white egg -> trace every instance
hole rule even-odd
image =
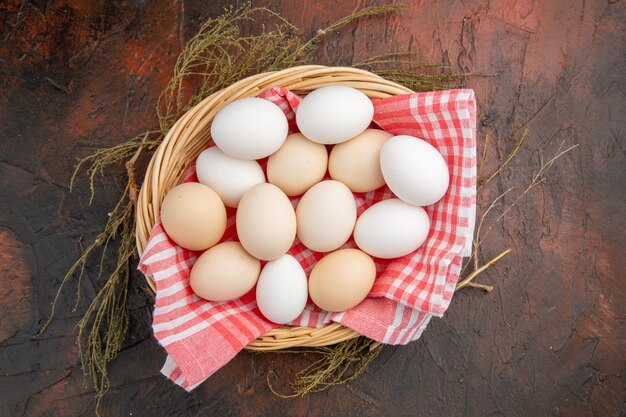
[[[225,153],[235,158],[247,160],[261,159],[270,155],[280,148],[286,139],[288,132],[288,122],[284,113],[278,106],[267,100],[253,97],[236,100],[228,104],[217,113],[211,125],[211,135],[216,145]]]
[[[226,206],[234,208],[238,206],[240,200],[244,193],[255,185],[265,182],[265,177],[261,166],[255,161],[236,159],[226,154],[216,147],[212,147],[203,151],[198,157],[196,163],[196,171],[199,182],[212,188],[219,196]]]
[[[262,270],[256,286],[256,301],[261,312],[268,320],[280,324],[284,324],[290,322],[299,316],[304,309],[308,298],[307,279],[305,272],[297,260],[292,256],[286,254],[275,260],[268,262]]]
[[[414,206],[394,198],[379,202],[370,207],[358,218],[354,231],[354,238],[357,245],[360,249],[372,256],[387,259],[401,257],[414,251],[422,245],[428,236],[430,225],[430,219],[422,207]]]
[[[311,140],[323,144],[334,144],[346,141],[362,133],[370,124],[373,118],[374,110],[372,102],[365,94],[358,90],[347,86],[335,85],[317,89],[308,94],[300,103],[296,112],[296,122],[301,133]]]
[[[425,206],[433,204],[441,199],[447,191],[449,182],[449,173],[447,164],[440,153],[431,145],[425,141],[408,135],[400,135],[388,139],[383,146],[380,155],[381,170],[386,183],[398,198],[410,204],[418,206]]]

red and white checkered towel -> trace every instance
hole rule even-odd
[[[439,150],[447,162],[450,173],[450,186],[444,198],[426,209],[431,219],[431,229],[425,244],[413,253],[398,259],[388,260],[376,259],[377,278],[369,297],[356,307],[343,313],[327,313],[309,304],[301,315],[291,324],[301,326],[320,327],[332,321],[341,323],[376,341],[388,344],[405,344],[419,338],[432,316],[442,316],[450,303],[460,271],[463,256],[470,255],[475,218],[476,182],[476,109],[474,91],[465,89],[401,95],[373,101],[375,109],[374,123],[390,133],[412,135],[426,140]],[[199,298],[190,289],[188,276],[198,253],[181,248],[168,238],[160,224],[156,223],[140,262],[140,270],[154,278],[157,289],[153,322],[154,335],[169,354],[161,372],[186,390],[191,390],[228,362],[251,341],[277,326],[263,318],[257,306],[253,290],[239,299],[227,302],[210,302]],[[301,98],[283,88],[272,88],[259,96],[278,104],[288,117],[291,131],[295,131],[295,112]],[[296,240],[289,253],[297,258],[307,273],[324,254],[312,252]],[[355,193],[359,215],[370,205],[394,195],[387,187],[368,193]],[[227,229],[223,241],[236,240],[235,209],[229,209]],[[184,181],[198,181],[193,166]],[[352,238],[344,247],[355,247]]]

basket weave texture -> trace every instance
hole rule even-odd
[[[366,71],[347,67],[299,66],[280,71],[261,73],[241,80],[209,96],[185,113],[171,128],[151,159],[138,197],[136,216],[136,238],[138,254],[142,255],[151,231],[159,217],[161,204],[168,191],[179,183],[187,169],[210,143],[210,127],[212,119],[223,106],[237,99],[256,96],[271,87],[280,86],[302,96],[315,89],[331,85],[344,85],[358,89],[371,98],[386,98],[393,95],[413,92],[407,88]],[[283,326],[270,331],[250,343],[245,349],[251,350],[266,351],[297,347],[325,346],[341,342],[358,336],[357,332],[337,323],[331,323],[322,328]],[[145,276],[152,290],[157,290],[151,276]]]

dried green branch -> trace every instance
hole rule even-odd
[[[96,390],[99,401],[109,388],[107,373],[108,363],[116,357],[120,350],[128,330],[129,322],[128,291],[130,275],[130,264],[135,255],[135,242],[133,238],[134,226],[134,203],[130,202],[119,209],[117,229],[121,241],[116,266],[106,279],[104,285],[91,302],[84,315],[78,324],[79,332],[77,338],[83,371],[85,375],[91,375],[93,384]],[[116,238],[118,234],[111,234],[103,244],[106,248],[111,240]]]
[[[164,135],[177,119],[186,111],[211,94],[230,85],[239,80],[257,73],[284,69],[312,62],[314,53],[318,50],[323,36],[341,28],[361,18],[397,12],[403,8],[399,5],[373,6],[355,10],[352,14],[344,17],[317,32],[310,40],[303,41],[298,29],[280,15],[267,8],[261,7],[253,7],[248,3],[240,8],[229,8],[220,16],[206,21],[191,39],[177,60],[172,78],[159,100],[157,111],[161,131]],[[266,24],[257,27],[257,32],[244,35],[240,25],[262,19]]]
[[[486,140],[485,142],[481,159],[478,169],[478,177],[477,192],[504,171],[509,164],[516,156],[522,148],[528,134],[528,130],[526,129],[520,133],[514,132],[515,144],[503,162],[490,174],[485,177],[480,176],[486,160],[486,152],[488,141]]]
[[[389,53],[375,56],[353,64],[354,67],[365,69],[389,80],[398,83],[407,87],[414,91],[430,91],[461,87],[463,78],[472,74],[460,74],[452,72],[450,68],[445,67],[440,64],[428,63],[422,62],[421,55],[414,53]]]
[[[119,144],[109,148],[103,148],[97,149],[94,153],[79,159],[75,167],[70,180],[70,192],[72,192],[77,178],[86,165],[85,172],[89,179],[89,188],[91,193],[89,203],[92,203],[95,193],[95,181],[98,174],[103,178],[107,169],[113,166],[117,166],[126,161],[142,146],[150,150],[155,148],[160,142],[159,131],[147,131]]]
[[[483,213],[477,225],[473,245],[472,255],[463,268],[462,276],[471,264],[474,270],[457,284],[457,290],[470,286],[481,288],[489,292],[493,289],[491,286],[475,283],[473,280],[488,267],[510,252],[509,248],[485,264],[481,266],[479,260],[479,253],[483,242],[496,225],[500,223],[513,208],[518,206],[519,202],[534,188],[545,181],[547,173],[558,159],[578,146],[577,144],[564,149],[565,143],[565,139],[559,146],[554,156],[546,161],[540,156],[540,164],[537,170],[533,175],[527,187],[511,202],[505,205],[498,217],[489,224],[484,232],[485,221],[493,209],[501,205],[505,198],[514,188],[510,188],[501,193],[494,199]],[[528,132],[525,130],[522,134],[516,141],[515,145],[504,161],[493,173],[486,177],[482,184],[485,185],[499,176],[514,158],[519,154]],[[484,162],[484,156],[480,159]],[[479,168],[483,165],[480,163]]]
[[[290,398],[305,395],[309,393],[322,391],[332,386],[342,384],[353,380],[363,373],[369,364],[382,350],[380,343],[361,336],[330,346],[311,349],[296,349],[280,353],[298,353],[311,352],[321,357],[303,370],[298,373],[290,385],[293,392],[289,394],[283,394],[276,391],[270,381],[271,371],[267,377],[267,382],[272,393],[283,398]]]
[[[477,268],[470,274],[459,282],[456,286],[457,291],[466,287],[469,286],[481,288],[488,292],[492,292],[493,288],[492,286],[474,283],[473,280],[482,272],[502,258],[510,253],[512,249],[507,249],[483,265]]]
[[[253,7],[248,3],[241,8],[227,8],[222,15],[206,21],[189,41],[178,58],[174,68],[174,73],[159,100],[157,111],[161,131],[164,135],[179,116],[209,95],[247,76],[273,66],[290,65],[297,65],[305,59],[304,55],[294,56],[293,52],[303,44],[300,38],[295,34],[296,28],[282,17],[269,9],[261,7]],[[269,24],[259,27],[260,33],[249,35],[242,34],[241,24],[252,22],[258,19],[262,19]]]
[[[340,19],[323,29],[318,29],[316,36],[312,38],[309,42],[310,43],[318,41],[320,37],[337,30],[355,21],[365,17],[378,16],[384,14],[400,13],[404,8],[404,6],[400,4],[389,4],[389,5],[360,8],[355,9],[351,14]]]
[[[530,182],[527,186],[512,202],[505,206],[500,215],[489,225],[484,233],[481,231],[483,223],[482,219],[477,230],[475,244],[478,248],[484,240],[489,234],[495,225],[499,223],[513,208],[517,206],[521,199],[525,197],[531,190],[542,183],[547,179],[546,175],[552,167],[555,161],[578,146],[578,144],[573,145],[563,150],[566,140],[563,140],[554,156],[546,161],[544,161],[542,156],[540,156],[540,163],[539,167],[533,176]],[[510,190],[508,190],[497,198],[501,198]]]
[[[64,277],[58,289],[52,304],[50,315],[39,331],[37,337],[46,330],[54,317],[58,302],[64,288],[77,273],[78,285],[83,277],[86,265],[98,249],[101,250],[96,281],[103,276],[109,244],[118,239],[122,241],[116,253],[116,267],[105,276],[104,285],[92,301],[78,324],[79,332],[77,339],[83,371],[87,375],[91,375],[99,400],[108,387],[108,380],[106,376],[106,366],[118,353],[128,329],[129,316],[127,299],[130,262],[135,255],[134,228],[134,204],[128,198],[128,186],[121,199],[112,211],[104,228],[97,236],[94,242],[83,248],[82,254],[70,268]],[[81,294],[77,291],[77,303]]]

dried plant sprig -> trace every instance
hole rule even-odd
[[[310,42],[316,42],[319,38],[319,37],[335,31],[354,21],[365,17],[376,16],[389,13],[397,13],[403,10],[404,6],[400,4],[389,4],[389,5],[360,8],[356,8],[351,14],[341,18],[324,29],[319,29],[316,35]]]
[[[493,286],[476,283],[472,281],[482,272],[505,256],[511,252],[511,248],[508,248],[492,259],[483,265],[474,269],[469,275],[457,283],[456,288],[457,291],[469,286],[473,287],[480,288],[490,293],[493,289]]]
[[[472,254],[462,271],[462,275],[472,264],[473,270],[457,284],[457,290],[470,286],[480,288],[488,292],[492,290],[493,286],[475,283],[474,279],[489,266],[493,264],[511,252],[507,249],[483,265],[481,266],[479,260],[479,253],[482,244],[486,238],[496,225],[501,222],[512,209],[518,206],[519,202],[534,188],[545,181],[547,174],[557,160],[569,152],[576,148],[579,144],[576,144],[564,149],[566,140],[563,140],[554,155],[545,162],[540,152],[540,164],[526,188],[511,202],[505,205],[498,217],[487,226],[485,226],[485,221],[488,217],[491,211],[500,206],[505,197],[515,188],[511,187],[495,197],[487,208],[483,213],[477,225],[474,238]],[[514,146],[503,162],[498,168],[483,181],[483,185],[487,184],[502,173],[507,165],[517,156],[528,134],[527,130],[524,130],[522,134],[518,137]],[[479,169],[483,162],[485,153],[483,152]],[[483,232],[483,226],[487,229]]]
[[[557,160],[569,152],[578,147],[578,143],[564,149],[566,139],[561,142],[556,153],[545,162],[540,152],[540,165],[533,175],[531,181],[527,186],[512,202],[505,206],[500,215],[489,225],[484,233],[482,231],[483,221],[482,217],[476,232],[475,246],[480,247],[481,244],[491,231],[496,224],[503,220],[510,210],[517,206],[521,199],[525,197],[532,189],[544,182],[547,178],[546,176],[549,171]],[[505,196],[501,195],[499,198]]]
[[[353,64],[354,67],[366,69],[379,75],[385,78],[403,85],[414,91],[428,91],[439,90],[449,88],[461,87],[463,78],[472,74],[462,74],[451,71],[451,69],[439,64],[425,62],[419,53],[407,52],[399,52],[377,55]]]
[[[107,148],[99,148],[94,153],[79,159],[70,178],[70,192],[73,191],[76,179],[86,166],[85,172],[89,179],[90,199],[88,204],[91,204],[95,195],[95,181],[97,175],[103,176],[108,168],[112,166],[116,166],[126,161],[135,154],[138,148],[142,147],[148,150],[154,149],[160,142],[160,131],[147,131],[117,145]]]
[[[65,275],[54,298],[50,315],[39,331],[38,335],[44,332],[53,319],[59,298],[65,285],[77,274],[77,284],[80,289],[80,282],[83,278],[86,264],[98,250],[100,250],[99,265],[96,281],[104,275],[104,266],[110,243],[116,240],[120,240],[120,246],[116,252],[116,266],[110,273],[106,274],[103,286],[89,305],[78,324],[77,342],[84,376],[90,375],[96,392],[98,403],[109,387],[107,372],[108,363],[117,356],[128,330],[129,320],[128,291],[131,263],[136,254],[134,235],[134,211],[135,203],[130,197],[130,182],[117,205],[109,214],[104,228],[92,243],[85,247],[81,255]],[[81,294],[77,289],[76,309]]]
[[[280,353],[313,353],[320,356],[320,358],[298,373],[291,383],[292,393],[288,394],[279,393],[270,382],[271,371],[267,376],[267,383],[272,393],[283,398],[291,398],[305,395],[309,393],[322,391],[334,385],[342,384],[353,380],[363,373],[371,361],[377,357],[383,345],[368,338],[361,336],[330,346],[311,349],[299,349],[276,351]]]
[[[103,286],[97,293],[78,324],[79,331],[77,339],[82,368],[85,375],[90,375],[99,401],[109,388],[109,382],[107,372],[108,363],[116,357],[120,350],[128,330],[129,321],[128,291],[130,276],[131,261],[135,254],[135,241],[127,235],[134,230],[134,204],[129,202],[120,211],[119,218],[124,219],[120,225],[119,237],[121,241],[116,266],[106,279]],[[105,248],[115,236],[110,236],[104,244]]]
[[[479,163],[477,177],[478,175],[477,193],[486,185],[500,174],[516,156],[523,146],[528,134],[528,129],[524,129],[521,133],[514,132],[515,144],[503,162],[490,174],[485,177],[481,176],[484,165],[486,162],[486,153],[489,135],[487,136],[484,144],[482,156]]]
[[[206,21],[188,43],[177,60],[171,80],[159,99],[157,110],[161,132],[165,134],[176,120],[185,112],[207,96],[247,76],[262,72],[280,70],[312,62],[324,36],[362,18],[398,12],[402,9],[403,5],[392,5],[374,6],[357,9],[352,13],[321,29],[309,40],[303,41],[298,29],[283,17],[270,9],[262,7],[253,7],[247,2],[243,7],[226,9],[222,15]],[[240,25],[251,22],[263,18],[266,24],[259,26],[256,33],[244,35]]]
[[[106,275],[104,284],[89,305],[78,324],[77,342],[84,376],[91,376],[97,399],[96,413],[100,401],[109,388],[109,383],[107,371],[108,363],[116,357],[120,350],[128,330],[129,322],[128,290],[132,260],[137,256],[134,237],[135,223],[135,206],[138,192],[134,177],[134,165],[142,151],[154,147],[157,141],[154,137],[159,131],[144,133],[124,143],[105,150],[99,150],[89,158],[82,159],[76,167],[72,177],[74,179],[86,159],[91,162],[89,173],[90,187],[93,194],[95,173],[104,171],[107,166],[118,164],[126,158],[125,164],[128,178],[126,187],[113,210],[107,214],[108,219],[102,231],[98,233],[94,241],[84,248],[81,244],[82,253],[65,275],[60,284],[53,300],[50,315],[41,328],[37,336],[44,332],[53,319],[61,293],[72,277],[76,276],[77,286],[75,310],[80,299],[80,286],[88,261],[99,251],[98,271],[95,282],[103,276],[110,243],[119,241],[120,245],[116,252],[116,260],[114,269]]]

